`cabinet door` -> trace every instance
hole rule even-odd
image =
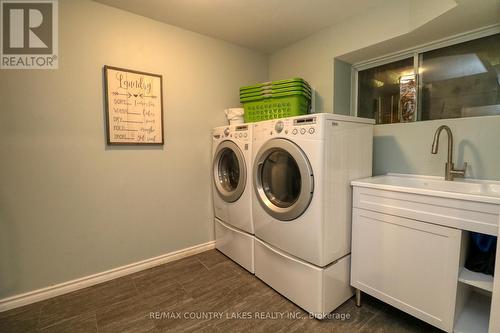
[[[414,316],[446,331],[451,332],[453,328],[455,302],[458,279],[461,231],[455,229],[355,208],[353,214],[352,257],[351,283],[354,287]]]

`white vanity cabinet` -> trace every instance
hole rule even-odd
[[[474,232],[497,236],[500,218],[500,182],[464,180],[449,182],[436,177],[401,175],[386,175],[353,181],[352,243],[351,260],[351,285],[356,288],[447,332],[466,333],[500,333],[500,297],[500,283],[490,275],[469,271],[463,267],[469,250],[469,233]],[[500,268],[496,265],[497,278]]]
[[[459,266],[461,230],[439,226],[381,213],[355,208],[353,212],[352,257],[351,284],[355,287],[445,331],[451,332],[453,328],[457,279]]]

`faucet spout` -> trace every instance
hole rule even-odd
[[[453,137],[451,129],[446,125],[441,125],[435,132],[431,150],[431,154],[437,154],[439,146],[439,140],[441,132],[444,130],[446,131],[448,140],[447,161],[445,165],[445,180],[452,180],[456,177],[464,177],[467,164],[468,163],[464,163],[464,169],[460,170],[454,169],[453,156]]]
[[[452,162],[453,156],[453,135],[451,129],[446,125],[441,125],[436,131],[434,135],[434,138],[431,151],[432,154],[436,154],[438,153],[440,133],[444,130],[445,130],[447,134],[448,144],[447,158],[447,162]]]

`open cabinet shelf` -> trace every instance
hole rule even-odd
[[[467,301],[455,325],[454,333],[488,333],[490,314],[491,296],[478,292],[471,292]]]
[[[493,292],[493,276],[481,273],[471,271],[466,268],[462,268],[460,272],[459,279],[460,283],[461,282],[472,286],[489,292]]]

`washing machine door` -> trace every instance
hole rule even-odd
[[[256,155],[253,173],[254,189],[258,200],[263,209],[273,217],[282,221],[291,221],[303,214],[310,204],[313,195],[314,185],[314,179],[312,169],[307,157],[301,149],[297,145],[290,141],[285,139],[272,139],[265,143]]]
[[[218,146],[214,156],[213,173],[215,187],[219,195],[224,201],[229,203],[234,202],[240,198],[245,188],[247,173],[244,157],[242,152],[234,142],[230,141],[223,141]]]

